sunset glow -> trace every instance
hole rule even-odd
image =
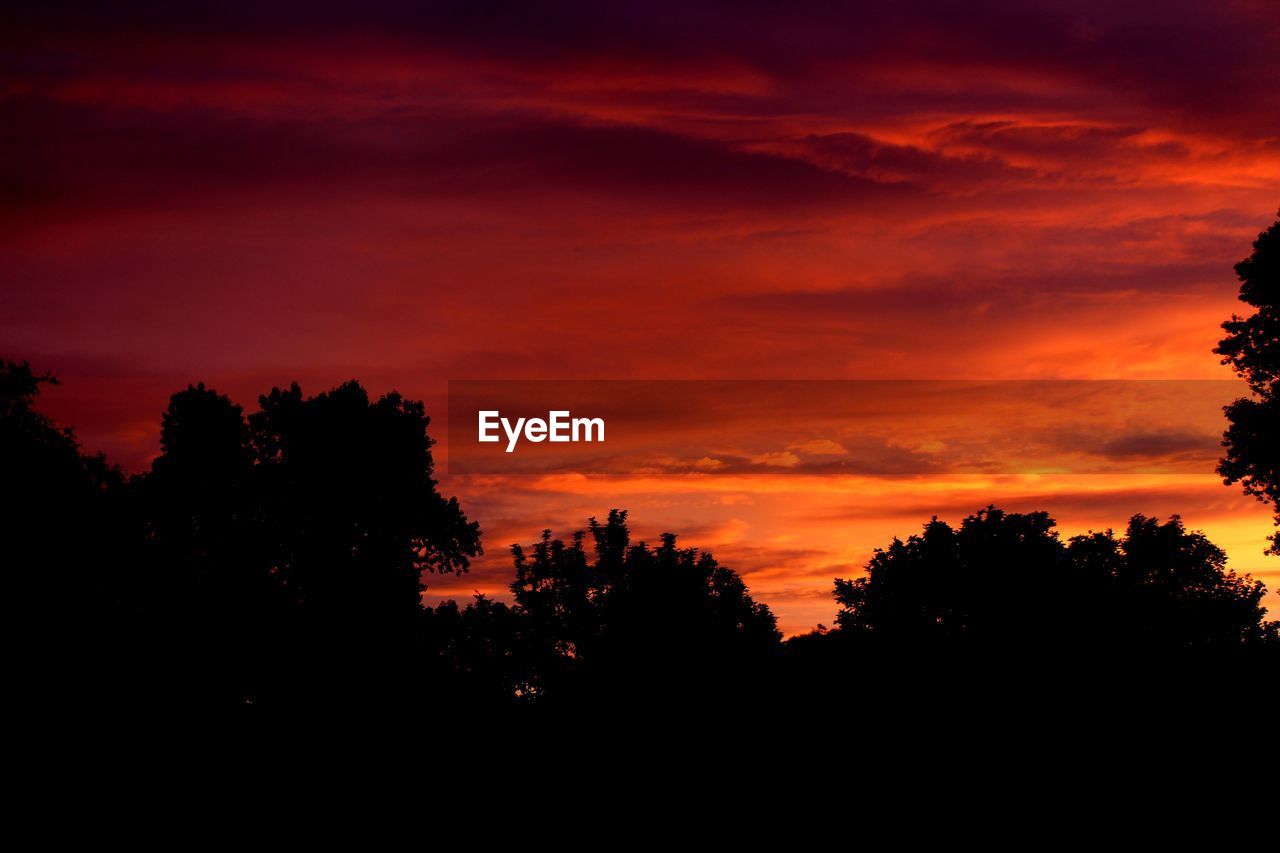
[[[393,389],[424,402],[443,441],[449,379],[1232,379],[1213,353],[1222,321],[1240,310],[1232,267],[1280,208],[1280,5],[1262,1],[998,3],[979,16],[968,4],[937,1],[896,5],[594,4],[511,7],[483,16],[466,4],[372,4],[358,23],[296,3],[226,17],[159,6],[147,21],[117,19],[104,9],[20,13],[5,28],[0,140],[4,187],[0,213],[0,352],[60,377],[41,405],[92,450],[138,472],[158,453],[158,421],[171,393],[200,380],[250,408],[260,393],[295,380],[312,393],[354,377],[375,393]],[[805,476],[787,472],[667,476],[446,474],[441,484],[481,526],[486,554],[462,577],[428,578],[428,599],[505,593],[511,574],[508,544],[532,541],[545,526],[564,536],[613,507],[629,508],[638,540],[671,531],[739,571],[789,635],[833,618],[832,579],[858,575],[873,549],[915,532],[933,514],[953,522],[987,505],[1051,512],[1065,535],[1123,526],[1132,514],[1181,517],[1228,551],[1231,567],[1266,581],[1272,619],[1280,608],[1280,558],[1264,556],[1270,511],[1212,473]],[[797,420],[794,439],[819,455],[832,437]]]

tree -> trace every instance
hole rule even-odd
[[[257,702],[329,704],[415,702],[431,687],[416,671],[425,647],[421,573],[465,571],[480,549],[478,525],[465,517],[456,500],[439,494],[423,405],[392,393],[373,402],[358,383],[351,382],[309,398],[296,385],[261,396],[258,410],[246,418],[240,406],[200,383],[173,395],[162,422],[160,455],[135,484],[147,533],[143,562],[148,580],[138,596],[152,640],[148,650],[155,670],[175,673],[168,683],[185,698],[204,703]]]
[[[6,614],[15,631],[14,661],[17,668],[30,667],[28,684],[16,692],[20,702],[65,701],[110,701],[111,671],[123,652],[115,631],[129,604],[129,582],[122,574],[130,544],[138,537],[126,514],[127,499],[123,474],[102,457],[83,454],[71,428],[60,428],[34,407],[42,389],[59,384],[52,375],[35,373],[27,363],[0,359],[0,467],[4,509],[0,519],[0,562],[6,567]]]
[[[456,601],[448,600],[425,612],[426,653],[425,668],[427,677],[436,679],[443,685],[439,692],[454,709],[491,709],[529,700],[535,696],[536,690],[528,678],[532,668],[532,651],[527,642],[528,630],[525,615],[520,609],[478,594],[465,608],[460,608]]]
[[[1280,527],[1280,414],[1280,223],[1279,219],[1254,241],[1252,254],[1234,267],[1240,282],[1239,299],[1256,310],[1246,318],[1236,315],[1222,325],[1227,334],[1215,350],[1249,385],[1252,396],[1237,400],[1224,408],[1229,424],[1223,440],[1225,454],[1216,469],[1228,485],[1240,483],[1244,492],[1276,508],[1276,526]],[[1269,553],[1280,554],[1280,529],[1271,536]]]
[[[753,600],[738,573],[719,565],[711,554],[677,546],[675,534],[664,534],[657,548],[630,542],[626,511],[611,510],[605,523],[590,518],[589,529],[594,547],[594,561],[589,559],[581,530],[566,543],[545,531],[529,553],[519,545],[512,546],[516,575],[511,591],[527,621],[526,643],[538,652],[532,682],[535,690],[562,701],[585,696],[629,702],[659,703],[678,700],[724,698],[747,689],[754,670],[766,665],[781,641],[774,616],[767,606]]]
[[[479,525],[467,519],[456,498],[445,498],[438,490],[424,405],[393,392],[372,402],[361,384],[351,381],[313,397],[305,397],[297,384],[261,396],[258,411],[248,417],[248,436],[255,465],[261,527],[260,548],[272,572],[281,578],[295,613],[291,635],[298,649],[288,658],[298,693],[317,701],[380,703],[417,700],[422,689],[430,688],[412,675],[422,651],[422,574],[463,572],[481,551]]]
[[[376,622],[399,619],[418,610],[423,572],[449,573],[467,571],[469,559],[480,553],[479,525],[467,519],[455,498],[446,498],[438,492],[428,428],[430,421],[421,402],[407,400],[393,392],[373,402],[359,383],[352,381],[313,397],[305,398],[296,383],[286,390],[276,388],[259,399],[260,410],[248,417],[253,453],[259,470],[273,562],[297,599],[314,614]]]
[[[1109,531],[1078,536],[1063,544],[1048,513],[1010,514],[990,506],[964,520],[958,530],[935,518],[905,541],[897,539],[871,557],[865,577],[835,581],[839,632],[893,653],[920,649],[1039,661],[1045,659],[1094,661],[1131,655],[1165,659],[1207,654],[1236,654],[1266,643],[1269,628],[1262,622],[1263,584],[1225,569],[1226,555],[1200,532],[1188,532],[1176,515],[1165,523],[1136,514],[1119,540]]]
[[[1009,514],[991,506],[965,519],[959,531],[935,517],[924,525],[923,532],[904,541],[895,538],[887,549],[877,550],[868,564],[865,577],[835,580],[835,598],[842,609],[837,617],[838,628],[888,642],[933,645],[943,643],[966,642],[999,634],[1009,639],[1034,629],[1041,615],[1029,602],[1042,601],[1060,571],[1066,554],[1047,513]]]
[[[1198,531],[1188,532],[1176,514],[1164,523],[1136,514],[1130,521],[1123,538],[1114,543],[1119,553],[1112,556],[1102,589],[1112,647],[1118,645],[1148,649],[1231,654],[1265,640],[1268,629],[1262,620],[1266,610],[1260,605],[1266,590],[1261,582],[1226,569],[1226,553]],[[1069,552],[1075,572],[1086,562],[1079,550],[1083,541],[1092,537],[1073,538]]]
[[[265,546],[261,498],[247,423],[241,407],[201,383],[172,395],[161,424],[160,451],[149,472],[134,481],[147,534],[141,567],[146,579],[139,591],[140,616],[153,640],[140,652],[152,659],[155,670],[173,673],[166,681],[175,698],[202,704],[224,704],[257,699],[276,665],[287,606],[285,580],[272,568]]]

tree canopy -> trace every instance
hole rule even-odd
[[[683,692],[718,682],[723,686],[742,677],[743,669],[762,664],[778,647],[781,636],[770,608],[753,600],[740,576],[697,549],[677,547],[675,534],[664,533],[657,548],[642,542],[631,544],[626,511],[613,509],[605,521],[588,520],[593,550],[588,555],[585,532],[576,532],[569,543],[553,538],[548,529],[530,549],[512,546],[516,577],[511,587],[516,603],[528,618],[530,639],[541,653],[547,669],[538,676],[549,683],[569,679],[572,690],[589,681],[590,689],[633,701],[667,695],[678,685]]]
[[[1139,655],[1177,656],[1204,653],[1238,653],[1265,639],[1263,584],[1226,569],[1226,554],[1199,532],[1187,531],[1177,515],[1162,523],[1139,514],[1132,517],[1122,537],[1107,529],[1061,540],[1048,513],[1007,513],[990,506],[964,519],[958,529],[934,517],[919,533],[875,552],[863,577],[835,581],[835,597],[841,608],[837,621],[841,630],[887,645],[957,649],[981,653],[993,651],[1076,657]]]
[[[1276,525],[1280,527],[1280,414],[1280,222],[1279,218],[1254,241],[1252,254],[1234,267],[1240,283],[1239,300],[1256,310],[1246,316],[1235,315],[1222,325],[1227,334],[1215,350],[1248,384],[1253,396],[1236,400],[1225,409],[1229,425],[1223,440],[1225,451],[1217,470],[1227,484],[1240,483],[1244,492],[1276,507]],[[1280,530],[1272,535],[1270,552],[1280,554]]]
[[[1263,584],[1227,570],[1225,552],[1174,516],[1164,521],[1136,514],[1120,536],[1108,529],[1063,540],[1048,512],[1010,513],[988,506],[954,526],[933,517],[918,533],[875,552],[862,576],[836,580],[837,626],[784,642],[770,607],[754,598],[741,575],[667,532],[653,545],[633,541],[626,510],[614,509],[563,540],[546,529],[530,546],[513,545],[510,599],[422,606],[423,573],[465,572],[480,549],[480,528],[438,487],[424,406],[392,392],[374,400],[356,381],[307,397],[297,385],[272,389],[251,412],[198,383],[174,394],[160,422],[160,451],[148,470],[127,478],[36,409],[39,393],[55,381],[23,364],[0,361],[0,459],[8,476],[3,549],[32,626],[22,640],[53,655],[43,696],[132,706],[261,704],[286,708],[492,709],[517,705],[656,713],[792,701],[801,687],[815,698],[877,695],[876,671],[935,685],[979,662],[998,677],[981,683],[994,695],[1024,689],[1030,677],[1057,678],[1070,667],[1083,682],[1168,665],[1244,666],[1252,685],[1258,672],[1274,673],[1280,642],[1275,623],[1263,622]]]

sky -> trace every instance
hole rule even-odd
[[[314,393],[348,379],[426,400],[442,439],[448,379],[1230,379],[1211,351],[1237,302],[1233,266],[1280,208],[1280,7],[1268,0],[924,3],[363,3],[355,15],[328,3],[218,4],[40,4],[4,11],[0,54],[0,351],[63,379],[43,402],[85,445],[138,472],[158,450],[158,423],[169,394],[201,379],[250,408],[259,393],[295,380]],[[1269,510],[1203,473],[811,475],[763,470],[720,475],[451,475],[440,444],[441,483],[483,527],[486,554],[464,578],[429,579],[428,598],[502,592],[511,577],[507,545],[532,541],[545,526],[565,535],[614,506],[628,508],[638,537],[670,530],[739,571],[790,634],[832,619],[831,579],[856,576],[874,548],[916,531],[934,513],[954,522],[992,502],[1010,510],[1048,509],[1066,535],[1175,512],[1229,550],[1231,566],[1280,587],[1280,559],[1264,556]],[[797,419],[794,442],[816,449],[831,437]]]

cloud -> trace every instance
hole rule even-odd
[[[577,196],[622,199],[646,209],[674,208],[683,211],[785,210],[880,205],[919,194],[909,189],[771,154],[741,150],[734,145],[630,125],[566,121],[537,116],[468,114],[416,115],[385,114],[349,121],[228,115],[218,110],[187,108],[159,113],[139,108],[61,104],[27,97],[0,102],[0,124],[17,129],[0,138],[9,217],[28,225],[32,219],[92,216],[97,211],[238,205],[255,206],[350,203],[364,199],[396,199],[449,204],[473,196],[494,205],[520,198]]]
[[[1146,128],[1103,125],[1071,124],[1028,124],[1005,120],[985,122],[964,121],[946,125],[931,132],[928,139],[944,148],[976,152],[969,156],[1000,157],[1002,162],[1013,160],[1042,171],[1054,170],[1060,174],[1070,165],[1089,173],[1100,169],[1117,171],[1147,164],[1186,160],[1192,155],[1186,143],[1176,139],[1148,139]]]
[[[828,439],[816,438],[789,445],[790,450],[814,456],[845,456],[850,452],[839,443]]]
[[[800,464],[800,460],[797,455],[789,451],[781,451],[779,452],[770,452],[754,455],[749,457],[751,464],[768,467],[793,468]]]
[[[866,134],[845,132],[835,134],[815,135],[763,145],[766,150],[774,150],[833,171],[885,183],[900,183],[934,191],[973,192],[978,190],[1025,185],[1039,177],[1033,169],[1014,166],[1001,158],[984,153],[951,154],[942,150],[884,142]]]
[[[156,448],[156,418],[170,392],[203,378],[241,402],[292,378],[315,390],[357,374],[374,390],[396,387],[441,411],[446,378],[765,378],[1224,376],[1211,349],[1235,301],[1231,267],[1274,214],[1280,178],[1280,9],[1268,2],[1018,2],[885,4],[670,2],[527,4],[373,0],[353,7],[287,1],[265,5],[28,3],[6,13],[5,83],[0,93],[0,243],[5,279],[0,348],[64,378],[49,404],[85,441],[138,471]],[[993,475],[955,499],[936,445],[907,442],[913,453],[818,422],[734,450],[740,419],[716,441],[699,440],[643,475],[459,478],[461,497],[485,527],[491,555],[459,589],[502,590],[510,576],[502,542],[527,541],[548,524],[568,531],[616,501],[680,532],[720,522],[728,505],[768,547],[741,555],[799,628],[830,616],[829,575],[936,511],[966,512],[1008,495],[1095,523],[1119,523],[1133,508],[1246,519],[1224,529],[1233,548],[1257,555],[1268,524],[1215,481],[1197,492],[1157,491],[1135,474],[1109,495],[1029,487]],[[1193,439],[1137,422],[1056,439],[1058,450],[1130,468],[1194,453]],[[850,472],[896,474],[846,487],[871,491],[858,519],[825,518]],[[815,547],[790,548],[773,540],[783,526]],[[671,435],[697,420],[675,414]],[[894,481],[912,494],[882,499]]]

